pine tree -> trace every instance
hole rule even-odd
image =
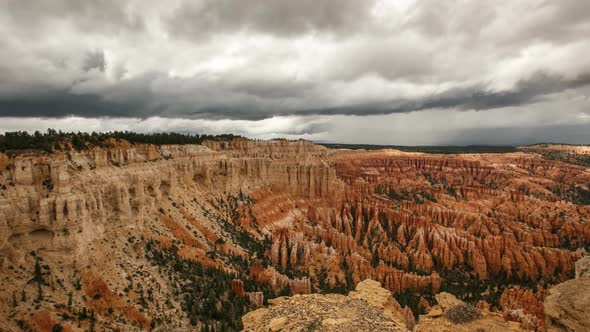
[[[41,283],[38,283],[38,287],[37,300],[40,301],[44,298],[43,297]]]
[[[44,281],[43,278],[40,262],[38,257],[37,256],[35,263],[33,275],[33,280],[40,284]]]

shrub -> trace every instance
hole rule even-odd
[[[471,305],[463,303],[452,307],[447,310],[443,315],[446,319],[455,324],[464,324],[480,318],[482,316],[479,310]]]

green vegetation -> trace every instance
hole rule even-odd
[[[265,300],[279,296],[290,295],[290,289],[284,289],[279,292],[273,292],[267,285],[259,285],[246,278],[244,274],[247,269],[239,269],[239,274],[231,274],[220,268],[206,267],[198,262],[182,258],[177,255],[178,247],[174,244],[169,248],[163,248],[153,241],[147,241],[146,246],[146,257],[155,265],[159,266],[167,277],[169,283],[173,289],[177,300],[188,317],[192,326],[200,325],[202,331],[237,331],[242,329],[241,318],[248,311],[254,309],[254,305],[250,303],[247,297],[235,295],[231,288],[232,279],[243,279],[245,291],[262,292]],[[162,324],[162,322],[153,322],[154,327]]]
[[[579,154],[573,153],[566,153],[555,151],[535,151],[542,155],[545,159],[562,161],[562,162],[576,165],[585,166],[590,166],[590,155]]]
[[[557,160],[566,163],[583,166],[590,166],[590,155],[576,153],[572,151],[562,150],[555,150],[547,149],[548,146],[553,144],[569,146],[582,146],[580,145],[570,144],[548,143],[544,143],[540,144],[530,145],[522,148],[524,152],[540,154],[544,158],[550,160]]]
[[[464,324],[483,317],[480,311],[471,305],[463,303],[452,307],[445,311],[443,317],[455,324]]]
[[[256,223],[256,219],[251,209],[254,202],[250,197],[239,192],[237,195],[228,194],[227,200],[220,199],[218,202],[220,209],[225,211],[229,218],[208,209],[203,206],[204,216],[210,220],[214,220],[219,224],[226,235],[251,255],[255,254],[257,260],[259,260],[264,266],[268,266],[270,262],[264,254],[265,251],[270,249],[271,244],[269,236],[265,236],[261,241],[254,237],[248,230],[241,226],[239,221],[240,215],[238,206],[243,206],[244,212],[249,215],[251,222]],[[249,267],[248,263],[239,256],[227,256],[227,259],[231,261],[235,267],[239,267],[241,271],[246,271]],[[215,244],[222,244],[226,241],[219,239],[224,242]]]
[[[160,266],[168,275],[171,286],[175,289],[175,293],[182,309],[189,318],[191,325],[195,326],[199,323],[206,329],[212,328],[216,331],[234,331],[241,330],[241,318],[252,306],[246,297],[239,297],[234,294],[231,288],[231,282],[236,276],[216,268],[204,267],[201,263],[181,258],[175,253],[179,250],[174,244],[169,248],[163,248],[153,241],[149,241],[146,245],[146,255],[154,264]]]
[[[563,190],[559,187],[552,190],[553,194],[554,194],[563,200],[572,202],[573,204],[580,205],[590,205],[590,191],[583,188],[575,185],[575,186],[571,187],[567,190]]]
[[[504,290],[514,286],[518,286],[524,289],[529,289],[535,292],[540,288],[545,288],[550,284],[555,284],[573,277],[573,271],[568,274],[563,274],[557,273],[550,277],[532,279],[525,276],[520,277],[514,272],[509,278],[505,272],[495,275],[491,275],[487,280],[479,280],[470,268],[464,267],[462,270],[458,268],[454,270],[449,270],[445,268],[437,270],[442,279],[441,292],[447,292],[452,294],[462,301],[470,303],[476,303],[482,300],[490,304],[491,307],[500,308],[500,298]]]
[[[410,146],[388,145],[355,144],[322,143],[315,143],[331,149],[350,149],[355,150],[360,149],[369,150],[392,149],[408,152],[418,152],[434,154],[459,154],[482,153],[503,153],[518,152],[517,148],[513,146],[506,146],[500,145],[496,146],[492,145],[488,146],[484,145],[454,146]]]
[[[590,205],[590,190],[587,190],[580,187],[576,187],[574,196],[573,203],[579,205]]]
[[[387,196],[390,200],[398,202],[405,201],[413,201],[418,204],[423,204],[427,201],[433,202],[437,202],[437,200],[431,192],[424,190],[418,190],[414,192],[409,192],[406,190],[396,191],[393,185],[389,183],[384,185],[377,184],[374,189],[375,194],[382,196]]]
[[[434,302],[433,295],[429,292],[421,292],[417,293],[410,290],[406,290],[400,293],[394,293],[393,296],[398,303],[399,303],[402,308],[407,306],[411,309],[414,315],[415,319],[418,319],[419,315],[425,313],[421,311],[419,303],[420,303],[420,298],[424,298],[426,300],[430,303]]]
[[[42,270],[40,262],[40,258],[37,256],[35,256],[35,263],[32,281],[36,282],[37,284],[37,295],[36,302],[43,300],[42,286],[47,284],[43,276],[44,274]]]
[[[200,144],[206,140],[230,140],[242,138],[233,134],[213,135],[185,134],[169,132],[170,133],[151,133],[147,134],[124,131],[117,131],[101,133],[71,132],[70,133],[48,129],[45,134],[36,130],[32,135],[25,131],[9,132],[0,135],[0,151],[3,152],[14,150],[42,150],[50,153],[56,150],[60,150],[63,145],[67,143],[71,144],[74,149],[81,150],[97,146],[102,147],[107,146],[106,140],[112,138],[112,139],[125,140],[133,144],[153,144],[157,145],[170,144]]]
[[[323,331],[322,324],[322,323],[319,318],[316,318],[305,326],[304,331],[309,332],[319,331]]]

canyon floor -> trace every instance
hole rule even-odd
[[[279,312],[288,296],[294,304],[325,306],[326,298],[335,303],[334,312],[364,311],[366,315],[400,330],[413,329],[426,332],[428,323],[444,331],[440,298],[470,305],[483,313],[483,321],[493,323],[473,328],[485,331],[491,326],[537,331],[550,330],[576,331],[587,326],[563,307],[570,305],[584,312],[587,308],[587,279],[574,277],[590,244],[590,147],[541,145],[518,148],[518,152],[479,154],[430,154],[392,150],[362,150],[330,149],[304,141],[260,141],[236,139],[224,141],[207,141],[200,145],[165,145],[131,144],[122,140],[111,140],[108,146],[77,150],[70,146],[56,152],[26,151],[0,153],[0,331],[117,331],[152,330],[237,331],[262,318],[263,325],[283,316],[265,316],[255,309]],[[309,328],[346,323],[337,316],[307,323]],[[292,330],[288,320],[275,320],[275,330]],[[378,295],[377,311],[361,304],[371,301]]]

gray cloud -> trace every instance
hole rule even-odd
[[[559,143],[588,144],[590,141],[590,132],[588,129],[588,124],[578,125],[573,124],[571,125],[561,125],[534,127],[514,127],[492,128],[472,128],[451,132],[447,132],[444,138],[437,144],[454,145],[472,144],[495,145],[508,145],[515,144],[522,145],[538,143]]]
[[[433,109],[486,110],[527,105],[540,101],[549,95],[590,85],[590,74],[584,74],[572,79],[566,79],[562,77],[540,73],[535,73],[532,77],[520,81],[510,90],[493,91],[481,85],[450,89],[441,93],[414,99],[393,99],[387,102],[383,102],[319,109],[304,110],[296,113],[310,115],[374,115],[398,113],[405,113]]]
[[[520,47],[540,42],[547,42],[561,44],[577,40],[590,28],[587,15],[590,11],[590,5],[587,1],[571,0],[554,1],[542,0],[512,2],[448,1],[424,0],[414,2],[408,15],[408,19],[404,24],[406,29],[413,29],[431,38],[452,38],[457,42],[462,39],[472,45],[482,43],[492,43],[497,47]],[[489,41],[488,36],[494,39]]]
[[[82,69],[86,71],[90,70],[95,69],[101,72],[104,72],[106,67],[106,62],[104,54],[102,51],[95,51],[93,52],[88,52],[88,53],[84,61],[84,63]]]
[[[65,118],[73,116],[85,119],[133,119],[147,124],[153,117],[170,124],[175,119],[189,120],[195,126],[203,121],[216,121],[231,129],[224,120],[255,127],[261,121],[275,125],[277,119],[291,118],[278,133],[294,136],[335,135],[336,128],[327,120],[348,116],[371,119],[404,119],[393,115],[431,114],[431,110],[450,117],[475,111],[479,119],[487,118],[485,114],[509,109],[512,115],[527,114],[528,118],[521,127],[538,127],[538,117],[555,119],[556,127],[563,110],[571,103],[581,103],[586,106],[576,108],[579,117],[587,115],[590,60],[582,55],[590,52],[587,37],[590,33],[590,4],[576,0],[551,1],[537,0],[480,2],[423,0],[389,1],[330,0],[326,1],[182,0],[159,1],[153,0],[46,0],[5,0],[0,8],[0,118]],[[484,121],[474,121],[469,123],[477,130]],[[550,110],[534,111],[548,104],[553,105]],[[423,116],[420,121],[435,121]],[[264,135],[275,133],[269,128]]]
[[[109,35],[118,33],[122,31],[140,31],[145,29],[145,22],[141,15],[135,11],[133,7],[120,1],[114,0],[89,0],[85,1],[69,0],[49,0],[45,1],[25,0],[6,0],[0,5],[5,18],[19,27],[19,33],[25,34],[30,38],[42,38],[53,31],[61,25],[69,25],[71,29],[75,29],[81,32]]]
[[[398,106],[396,109],[400,111],[413,111],[436,108],[456,108],[464,110],[486,110],[506,107],[527,105],[536,102],[550,94],[559,93],[571,89],[575,89],[586,86],[590,84],[590,74],[583,74],[571,79],[567,79],[554,75],[550,75],[545,73],[537,72],[532,77],[518,81],[516,85],[510,90],[496,91],[492,91],[480,86],[475,87],[452,89],[435,96],[433,96],[421,101],[408,101],[406,106]]]
[[[540,101],[554,94],[590,85],[590,74],[583,74],[571,79],[544,73],[536,73],[532,76],[516,83],[512,89],[497,91],[491,90],[482,85],[454,88],[438,93],[415,98],[392,98],[388,101],[318,108],[304,108],[307,103],[316,104],[320,102],[304,99],[315,90],[322,90],[321,86],[314,85],[274,87],[270,84],[252,82],[251,86],[239,84],[229,88],[217,87],[214,82],[205,82],[194,79],[171,79],[160,73],[151,73],[140,77],[124,81],[96,92],[82,90],[79,94],[63,90],[42,96],[0,100],[0,116],[26,116],[57,117],[68,116],[97,117],[101,116],[146,118],[154,116],[169,117],[216,119],[258,120],[275,116],[312,115],[373,115],[411,112],[432,109],[485,110],[527,105]],[[295,100],[292,104],[287,101],[290,96]],[[99,65],[105,65],[100,60]],[[190,91],[190,95],[183,92]]]
[[[369,21],[369,13],[374,4],[374,0],[361,1],[351,0],[326,0],[322,1],[306,0],[295,1],[287,0],[259,1],[252,0],[201,0],[203,1],[188,2],[179,7],[166,21],[171,34],[197,39],[220,33],[255,31],[281,36],[290,36],[302,34],[312,31],[335,33],[352,33]]]

